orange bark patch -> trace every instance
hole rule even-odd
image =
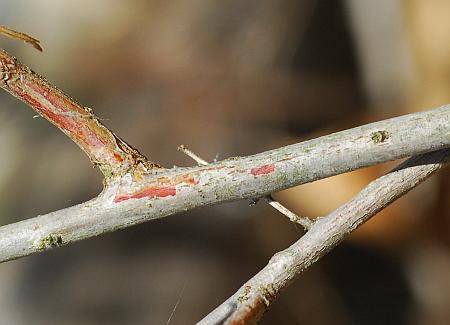
[[[115,152],[114,153],[114,158],[119,162],[123,162],[124,159],[123,158],[121,155]]]
[[[265,165],[258,167],[252,168],[250,171],[251,174],[255,176],[273,173],[275,169],[275,165],[273,164],[269,164],[271,165]]]
[[[83,113],[79,107],[63,97],[63,95],[50,88],[45,84],[28,81],[25,85],[41,96],[45,98],[49,105],[45,105],[39,100],[25,91],[21,87],[17,85],[13,87],[14,92],[23,99],[27,103],[57,126],[64,131],[69,133],[71,137],[83,142],[93,148],[103,148],[106,144],[104,139],[100,138],[98,134],[91,127],[86,121],[87,117],[82,115]]]
[[[242,305],[238,307],[239,311],[232,314],[231,319],[228,320],[227,324],[234,325],[256,324],[267,310],[267,306],[262,298],[258,297],[249,304],[244,304],[244,308]]]
[[[171,196],[175,196],[176,194],[176,188],[173,186],[169,187],[153,187],[142,190],[134,193],[128,194],[120,194],[118,195],[114,198],[114,202],[118,203],[129,199],[138,199],[147,197],[152,198],[157,198]]]
[[[190,185],[194,185],[198,183],[193,176],[189,174],[185,175],[180,175],[173,177],[175,178],[165,177],[159,177],[157,180],[159,184],[160,184],[167,185],[165,184],[177,185],[182,183]]]
[[[198,183],[193,176],[188,174],[189,175],[178,175],[173,178],[165,177],[161,177],[157,179],[156,184],[137,191],[132,193],[117,194],[113,201],[117,203],[130,199],[151,198],[158,198],[170,196],[175,196],[177,192],[176,186],[181,186],[185,185],[189,186],[194,185]]]

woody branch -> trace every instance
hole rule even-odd
[[[150,162],[146,158],[103,125],[93,113],[91,109],[82,106],[59,89],[51,84],[44,78],[36,73],[3,50],[0,50],[0,86],[7,91],[30,106],[38,113],[64,132],[68,136],[85,152],[94,164],[99,166],[107,181],[111,178],[123,175],[132,170],[148,171],[153,167],[159,167],[155,164]]]
[[[352,200],[328,216],[312,224],[308,233],[288,249],[275,255],[266,267],[225,302],[203,320],[202,324],[225,322],[229,324],[255,323],[284,287],[342,240],[347,234],[394,200],[405,193],[441,167],[449,159],[450,133],[450,106],[444,106],[430,111],[408,115],[370,124],[252,156],[233,158],[205,166],[165,169],[150,161],[104,126],[90,110],[82,106],[4,51],[0,50],[0,87],[26,103],[70,137],[102,171],[105,177],[105,189],[99,196],[83,204],[12,224],[0,227],[0,262],[40,252],[101,234],[194,208],[233,200],[263,197],[279,190],[386,161],[427,153],[411,159],[391,173],[373,182]],[[0,26],[0,33],[24,40],[40,50],[39,40]]]
[[[39,252],[158,218],[164,217],[201,206],[217,204],[227,201],[262,197],[286,188],[383,162],[450,147],[450,106],[445,106],[429,111],[394,118],[362,126],[251,156],[233,158],[203,166],[166,169],[156,168],[134,149],[126,144],[100,123],[96,117],[43,78],[2,50],[0,56],[0,72],[3,77],[0,86],[26,102],[57,126],[77,143],[102,170],[107,181],[104,191],[95,199],[80,205],[16,223],[0,227],[0,262]]]
[[[362,126],[251,156],[233,158],[205,166],[198,166],[186,168],[155,169],[148,173],[142,173],[139,178],[126,174],[109,182],[102,193],[96,198],[80,205],[16,223],[0,227],[0,262],[39,252],[151,220],[164,217],[202,206],[222,203],[228,201],[261,197],[283,189],[378,163],[445,148],[450,147],[450,106],[444,106],[433,110],[399,117]]]
[[[319,219],[304,236],[288,248],[275,254],[264,268],[248,281],[233,295],[198,323],[199,325],[216,324],[255,324],[276,299],[282,290],[288,286],[310,266],[339,244],[346,236],[372,217],[378,212],[422,182],[445,165],[450,160],[450,149],[445,149],[411,158],[386,175],[372,182],[345,204],[327,216]]]

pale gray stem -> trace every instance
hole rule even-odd
[[[251,156],[234,158],[203,166],[187,168],[155,169],[136,183],[129,174],[111,181],[101,195],[88,202],[41,216],[0,227],[0,262],[35,253],[155,219],[164,217],[195,208],[235,200],[262,197],[279,190],[379,163],[450,147],[450,105],[433,110],[403,116],[362,126]],[[168,188],[163,184],[176,184]]]
[[[289,218],[290,221],[297,223],[303,226],[305,230],[308,230],[311,226],[313,222],[309,218],[305,217],[301,217],[291,211],[276,200],[274,199],[272,195],[265,196],[265,201],[271,206],[282,214]],[[184,145],[179,145],[178,150],[184,153],[195,161],[202,167],[210,164],[205,160],[200,157]],[[256,203],[256,200],[252,199],[251,202],[252,205]]]
[[[442,167],[450,158],[450,149],[445,149],[411,158],[389,173],[375,180],[345,204],[327,216],[316,221],[308,232],[290,247],[274,255],[266,266],[252,278],[248,281],[233,295],[198,323],[202,325],[211,324],[254,324],[262,315],[279,294],[281,290],[285,288],[311,265],[337,245],[350,233],[392,202],[412,189]]]

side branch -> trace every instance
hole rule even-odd
[[[391,172],[371,183],[348,202],[327,216],[318,220],[304,236],[288,248],[274,255],[263,269],[247,282],[232,296],[197,324],[255,324],[283,289],[289,285],[310,266],[339,244],[347,235],[395,200],[409,191],[442,167],[450,160],[450,149],[439,151],[411,158]]]
[[[39,114],[44,117],[60,129],[74,141],[89,157],[94,164],[98,166],[105,176],[107,181],[112,177],[121,176],[130,171],[146,172],[157,165],[150,162],[135,149],[126,143],[107,128],[95,117],[90,109],[82,106],[63,92],[51,84],[45,79],[4,51],[0,49],[0,87],[7,91],[30,106]]]
[[[35,253],[134,225],[154,219],[161,218],[198,207],[216,204],[234,200],[258,198],[286,188],[387,161],[450,147],[450,105],[433,110],[399,117],[366,125],[247,157],[234,158],[204,166],[198,166],[187,168],[157,169],[149,174],[144,174],[139,181],[133,181],[129,174],[119,179],[113,179],[99,197],[83,204],[45,215],[0,227],[0,262]],[[378,140],[378,134],[385,134]]]
[[[433,110],[399,117],[362,126],[301,143],[284,147],[249,157],[234,158],[205,166],[186,168],[158,169],[149,174],[144,173],[138,182],[127,176],[118,179],[114,179],[99,197],[84,204],[6,226],[0,227],[0,261],[12,259],[27,255],[154,219],[163,217],[198,207],[234,200],[262,197],[279,190],[374,164],[439,149],[450,147],[450,105]]]
[[[0,35],[3,35],[10,38],[15,39],[21,40],[31,45],[37,50],[42,52],[43,50],[38,39],[34,38],[29,35],[28,34],[17,31],[2,25],[0,25]]]

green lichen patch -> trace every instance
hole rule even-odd
[[[251,291],[251,286],[247,285],[244,288],[244,289],[243,293],[239,296],[237,300],[241,303],[245,302],[250,297],[248,297]]]
[[[34,242],[34,246],[39,250],[44,250],[61,246],[63,243],[62,236],[59,234],[50,234]]]
[[[390,135],[391,134],[387,131],[381,130],[382,131],[377,131],[372,133],[371,136],[372,141],[375,143],[382,143],[388,139],[389,139]]]
[[[260,291],[262,299],[267,308],[268,307],[269,307],[272,301],[276,298],[276,293],[280,290],[276,290],[276,289],[273,284],[270,284],[265,287],[261,287],[259,291]]]

